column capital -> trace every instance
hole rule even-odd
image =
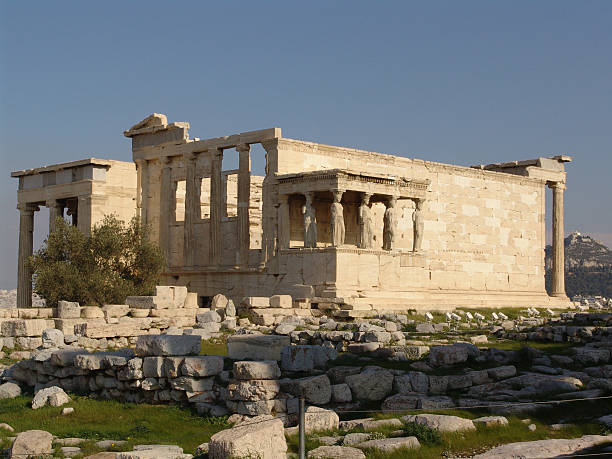
[[[45,201],[45,206],[49,208],[57,208],[61,206],[60,202],[56,199],[49,199]]]
[[[187,152],[183,154],[183,157],[185,161],[195,161],[197,158],[197,153],[195,152]]]
[[[566,189],[566,185],[565,182],[548,182],[547,184],[549,188],[550,188],[554,190],[564,190]]]
[[[250,148],[250,144],[239,144],[235,147],[238,152],[250,152],[251,146]]]
[[[223,153],[223,149],[218,147],[214,147],[216,148],[210,148],[208,149],[208,153],[216,159],[222,157]]]
[[[170,156],[165,156],[161,158],[161,162],[164,168],[169,168],[172,162],[172,157]]]

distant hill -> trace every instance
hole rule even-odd
[[[606,297],[612,297],[612,252],[609,248],[587,235],[583,235],[578,232],[574,232],[564,239],[565,255],[565,277],[566,293],[571,297],[578,294],[587,295],[600,295]],[[552,246],[546,246],[546,288],[550,292],[552,265]]]

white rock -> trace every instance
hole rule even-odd
[[[308,452],[307,458],[326,459],[365,459],[366,457],[362,451],[356,448],[341,446],[321,446]]]
[[[417,415],[412,415],[401,417],[402,421],[407,422],[412,422],[424,425],[441,432],[452,432],[468,430],[475,430],[475,425],[471,420],[455,416],[451,416],[431,414],[421,414]]]
[[[600,436],[602,435],[588,435],[580,438],[570,439],[554,439],[511,443],[496,447],[484,453],[476,455],[473,459],[521,458],[527,457],[531,459],[548,458],[560,456],[571,455],[577,452],[604,443],[612,442],[612,435]]]
[[[32,409],[37,409],[47,405],[55,407],[63,406],[62,405],[71,401],[70,397],[65,393],[63,389],[57,386],[54,386],[39,390],[35,395],[32,401]]]
[[[64,345],[64,334],[61,330],[50,328],[43,330],[42,337],[42,346],[45,348],[55,348],[60,347]]]
[[[10,458],[19,459],[30,457],[38,457],[48,455],[52,453],[52,444],[53,436],[48,432],[40,430],[30,430],[18,434],[11,448]]]
[[[195,335],[144,335],[137,338],[135,350],[137,355],[142,356],[171,356],[198,355],[201,350],[201,340],[199,336]]]
[[[401,437],[369,440],[359,444],[358,447],[361,448],[375,449],[384,452],[390,452],[400,448],[409,448],[413,449],[421,447],[417,437],[411,436],[409,437]]]
[[[284,458],[287,450],[283,422],[279,419],[275,419],[269,416],[256,416],[246,423],[242,423],[232,428],[214,434],[209,441],[209,459],[225,459],[231,457],[256,457],[262,459],[275,459]]]
[[[480,424],[486,426],[484,427],[501,426],[508,425],[508,421],[506,417],[502,416],[486,416],[478,418],[472,420],[475,425]]]
[[[20,396],[22,392],[20,386],[12,382],[8,382],[0,385],[0,399],[6,399],[10,398],[11,399]]]
[[[281,374],[280,370],[276,361],[271,360],[269,361],[244,361],[234,362],[233,367],[233,373],[235,378],[241,380],[245,380],[258,379],[262,380],[269,379],[278,379]]]
[[[334,411],[312,406],[311,406],[306,409],[305,415],[305,429],[307,433],[317,431],[338,429],[339,423],[339,417]]]

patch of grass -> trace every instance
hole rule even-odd
[[[524,348],[529,347],[539,350],[547,354],[567,354],[571,348],[576,346],[576,344],[567,342],[560,343],[533,341],[505,340],[500,340],[490,337],[488,343],[479,345],[479,347],[494,348],[505,350],[514,350],[518,351]]]
[[[0,400],[0,419],[10,425],[18,432],[33,429],[45,430],[61,438],[74,437],[92,440],[85,445],[87,452],[95,452],[94,442],[101,440],[123,440],[129,442],[120,449],[131,450],[134,444],[174,444],[182,447],[186,453],[192,453],[198,445],[208,441],[213,434],[228,427],[225,418],[221,422],[203,418],[194,414],[188,409],[172,406],[125,403],[115,401],[97,400],[74,396],[72,402],[62,407],[46,407],[35,410],[31,409],[32,396],[21,396],[14,399]],[[60,414],[63,407],[74,407],[75,413],[64,416]],[[11,434],[1,429],[0,437],[3,441]]]
[[[403,436],[413,436],[417,438],[421,444],[425,444],[434,445],[441,443],[441,438],[440,433],[436,430],[429,427],[425,425],[412,422],[410,423],[406,423],[403,429]]]
[[[212,355],[227,356],[227,344],[225,339],[210,339],[208,340],[202,340],[201,352],[199,353],[202,355]]]

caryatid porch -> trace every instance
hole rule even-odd
[[[381,249],[388,251],[399,250],[417,252],[421,250],[423,227],[421,212],[430,181],[334,169],[277,176],[279,204],[278,209],[278,241],[280,249],[340,247],[367,250]],[[413,243],[408,247],[398,247],[398,222],[400,210],[397,202],[412,200],[415,206],[410,224]],[[385,208],[384,214],[377,219],[373,210],[375,204],[383,204]]]

